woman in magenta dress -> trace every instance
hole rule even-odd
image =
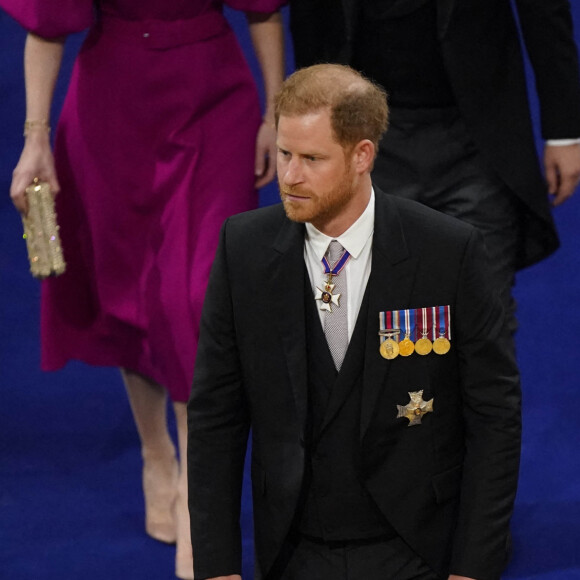
[[[184,464],[179,465],[166,424],[166,397],[169,392],[177,418],[180,458],[185,458],[185,406],[191,385],[202,303],[221,223],[231,214],[251,209],[257,205],[256,188],[273,179],[275,138],[271,100],[283,78],[281,18],[278,11],[284,0],[225,0],[230,7],[246,11],[251,35],[262,70],[267,103],[264,117],[260,113],[256,87],[236,39],[222,15],[222,0],[0,0],[0,5],[29,31],[25,52],[27,118],[25,147],[14,173],[11,195],[18,210],[25,211],[24,191],[35,176],[50,182],[55,192],[67,273],[42,284],[42,368],[56,371],[72,359],[121,368],[142,445],[147,533],[162,541],[177,542],[176,573],[180,578],[193,578]],[[54,85],[59,69],[66,34],[91,28],[78,56],[55,137],[54,162],[49,139],[49,113]]]

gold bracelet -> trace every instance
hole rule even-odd
[[[24,130],[23,135],[26,137],[29,133],[29,131],[33,129],[38,127],[44,129],[49,134],[52,128],[47,120],[26,120],[24,124]]]

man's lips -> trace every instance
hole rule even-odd
[[[310,196],[293,192],[283,191],[283,194],[287,200],[294,201],[306,201],[310,199]]]

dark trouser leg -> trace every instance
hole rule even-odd
[[[463,122],[454,109],[442,111],[393,111],[389,130],[381,143],[373,174],[373,181],[387,193],[416,200],[437,210],[472,224],[480,230],[486,243],[494,285],[503,303],[512,333],[516,330],[515,304],[511,292],[515,280],[516,260],[520,242],[520,220],[524,210],[523,205],[486,163],[469,138]]]
[[[298,542],[285,570],[279,580],[441,580],[400,538],[383,541],[363,542],[333,546],[302,538]]]

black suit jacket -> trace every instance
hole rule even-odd
[[[527,211],[523,212],[525,244],[519,262],[520,268],[538,261],[558,248],[558,240],[534,143],[519,36],[509,0],[436,0],[438,5],[438,35],[445,66],[460,110],[465,120],[472,139],[503,180],[521,199]],[[524,41],[534,70],[541,111],[542,134],[545,139],[580,138],[580,80],[577,50],[574,42],[569,0],[515,0]],[[291,23],[297,67],[323,62],[351,63],[357,16],[357,0],[291,0]]]
[[[452,571],[482,580],[498,579],[502,568],[517,481],[520,441],[520,403],[519,380],[500,304],[488,285],[480,235],[470,226],[414,203],[376,192],[376,211],[364,362],[360,436],[363,457],[365,486],[390,523],[418,554],[441,573]],[[196,579],[236,573],[241,571],[240,494],[247,435],[252,428],[252,470],[257,578],[263,578],[271,567],[290,528],[303,483],[306,454],[307,385],[304,292],[304,226],[288,220],[279,205],[232,217],[224,225],[206,296],[193,388],[189,405],[189,449],[190,507]],[[379,355],[379,311],[451,304],[453,337],[451,351],[445,355],[412,356],[386,360]],[[419,426],[407,427],[407,419],[397,419],[397,406],[409,403],[409,392],[422,389],[434,400],[434,410]],[[331,420],[343,400],[333,395],[324,421]]]

